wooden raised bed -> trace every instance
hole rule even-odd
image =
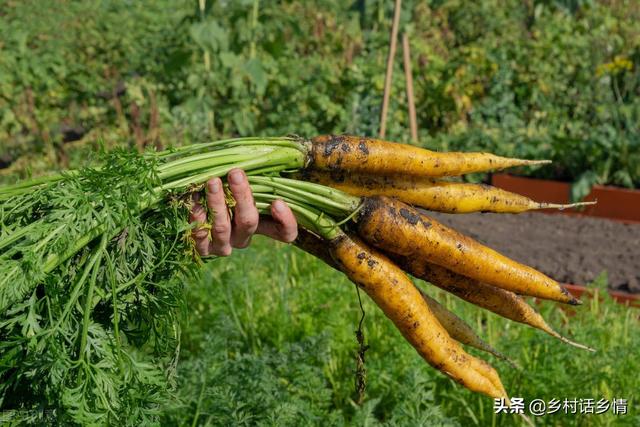
[[[581,215],[605,218],[632,223],[640,223],[640,191],[608,186],[594,186],[590,194],[583,201],[598,201],[596,205],[588,206],[581,210],[568,209],[563,211],[555,210],[548,210],[547,213],[561,213],[575,215]],[[571,183],[520,177],[505,174],[493,174],[491,181],[492,185],[513,192],[527,196],[537,201],[563,204],[570,203],[570,193]]]

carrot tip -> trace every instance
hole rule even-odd
[[[572,298],[568,301],[568,304],[576,306],[582,305],[583,304],[582,300],[578,299],[574,297],[570,297]]]
[[[592,352],[596,352],[597,350],[591,347],[572,341],[565,337],[561,335],[550,327],[545,324],[542,330],[546,332],[552,336],[558,339],[564,343],[584,350]]]
[[[544,159],[545,160],[523,160],[523,164],[530,165],[541,165],[548,164],[552,163],[552,160],[548,160]]]
[[[570,207],[575,207],[584,206],[595,205],[597,204],[597,200],[593,200],[595,201],[589,201],[579,202],[568,205]]]
[[[592,352],[596,352],[596,349],[570,340],[560,335],[558,335],[558,337],[561,341],[565,343],[584,350]]]
[[[568,204],[541,203],[539,207],[542,209],[555,209],[562,210],[580,207],[584,206],[588,206],[597,204],[597,201],[586,201],[584,202],[580,202]]]

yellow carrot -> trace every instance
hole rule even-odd
[[[533,296],[576,305],[581,303],[566,291],[559,283],[538,271],[508,258],[470,238],[440,224],[409,205],[394,199],[385,197],[363,198],[363,206],[356,219],[358,232],[360,236],[372,245],[392,254],[413,257],[436,264],[463,275],[520,294]]]
[[[487,364],[466,353],[455,340],[453,340],[432,313],[418,290],[404,272],[385,256],[369,247],[358,239],[342,235],[329,242],[330,252],[337,265],[348,277],[365,291],[383,311],[418,352],[427,362],[471,390],[479,392],[495,398],[507,396],[496,372]]]
[[[355,174],[343,171],[326,172],[318,171],[314,171],[300,174],[298,178],[332,187],[355,196],[382,196],[393,197],[412,205],[434,211],[450,213],[491,212],[502,213],[519,213],[532,210],[547,209],[565,209],[592,204],[596,202],[585,202],[570,204],[558,204],[537,202],[525,196],[503,190],[489,185],[444,181],[426,177],[401,174],[387,175],[373,175]]]
[[[414,146],[369,138],[341,135],[335,136],[319,136],[311,140],[311,148],[308,154],[307,170],[317,170],[353,172],[379,175],[402,174],[437,177],[454,176],[470,173],[502,169],[518,166],[544,164],[550,162],[545,160],[529,160],[500,157],[489,153],[435,152]]]
[[[470,303],[493,312],[503,317],[532,327],[541,330],[558,339],[570,345],[590,351],[596,351],[592,348],[565,338],[554,330],[535,309],[528,304],[523,298],[510,291],[485,284],[476,280],[457,274],[437,265],[422,261],[418,259],[405,257],[393,257],[394,261],[403,269],[414,276],[424,280]]]
[[[473,329],[463,320],[440,304],[439,302],[421,291],[422,296],[432,312],[441,324],[447,331],[452,338],[461,343],[489,353],[496,357],[506,361],[517,368],[517,365],[506,356],[499,352],[479,337]]]

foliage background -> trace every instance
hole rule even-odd
[[[334,132],[375,135],[378,129],[392,2],[380,0],[237,1],[59,1],[48,2],[5,0],[0,7],[0,166],[13,165],[3,175],[22,174],[28,164],[30,171],[87,157],[82,148],[93,148],[97,141],[143,146],[177,144],[232,135],[311,135]],[[456,0],[404,1],[400,30],[410,34],[421,145],[444,150],[490,150],[501,154],[553,159],[556,165],[527,173],[576,182],[580,194],[595,182],[630,187],[640,185],[640,21],[640,4],[634,0],[485,0],[474,3]],[[401,60],[396,61],[387,137],[406,142],[408,127]]]
[[[191,1],[5,0],[0,3],[0,179],[7,180],[87,163],[98,146],[128,145],[137,148],[184,144],[232,135],[264,135],[338,133],[377,134],[392,4],[383,0]],[[489,150],[500,154],[554,159],[554,167],[526,172],[575,182],[576,194],[584,194],[593,183],[607,183],[629,187],[640,186],[640,3],[634,0],[404,0],[400,29],[410,34],[421,145],[437,150]],[[345,280],[297,250],[262,241],[231,259],[210,263],[199,280],[188,284],[191,311],[185,322],[179,384],[173,405],[161,409],[160,421],[168,425],[226,424],[255,425],[331,424],[336,425],[513,425],[520,421],[492,415],[490,402],[461,389],[426,367],[370,302],[366,302],[365,332],[369,343],[367,400],[360,408],[352,402],[355,339],[353,333],[360,315],[354,288]],[[548,425],[638,425],[637,361],[631,356],[640,352],[635,314],[604,299],[572,318],[550,305],[541,308],[555,326],[600,350],[595,356],[574,350],[521,326],[513,325],[445,298],[447,304],[478,328],[487,339],[525,367],[524,373],[497,364],[512,395],[534,398],[627,398],[630,402],[630,416],[547,417],[538,421]],[[401,61],[396,61],[388,127],[388,139],[408,141],[408,122]],[[246,270],[259,259],[259,267]]]

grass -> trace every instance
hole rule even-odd
[[[178,390],[176,404],[162,410],[163,423],[174,425],[407,425],[450,426],[461,425],[498,426],[523,425],[515,415],[494,415],[492,400],[466,391],[432,369],[419,357],[372,302],[362,293],[365,312],[364,330],[369,349],[366,354],[367,387],[365,401],[360,407],[354,403],[355,356],[357,344],[354,332],[361,316],[355,286],[338,273],[295,248],[258,237],[249,249],[235,252],[231,258],[213,260],[206,265],[199,280],[188,284],[189,308],[182,334],[181,360],[178,369]],[[574,415],[555,414],[535,419],[537,425],[572,426],[640,425],[640,416],[637,409],[640,362],[639,310],[625,308],[608,300],[587,302],[570,317],[554,303],[537,306],[551,324],[570,337],[597,348],[597,353],[588,353],[563,344],[541,332],[502,319],[428,287],[429,293],[470,323],[490,343],[514,359],[524,370],[519,372],[495,358],[489,360],[499,371],[510,395],[527,399],[624,398],[628,399],[628,415]]]

